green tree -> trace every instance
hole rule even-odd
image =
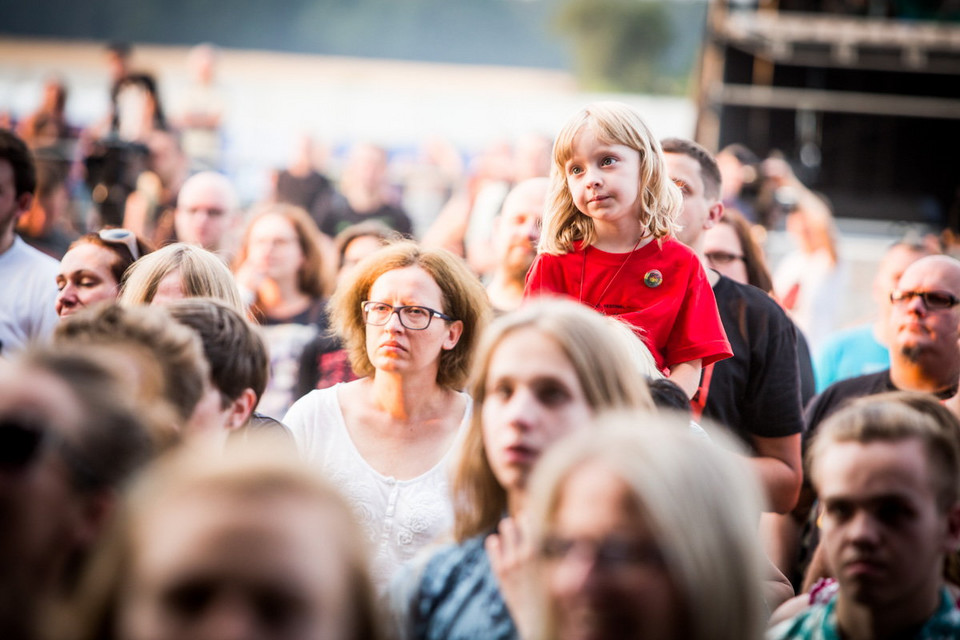
[[[572,40],[575,70],[584,88],[591,90],[609,90],[647,92],[673,92],[678,90],[677,80],[662,73],[659,64],[673,37],[673,30],[669,13],[663,2],[644,0],[563,0],[559,7],[555,23],[559,32]]]

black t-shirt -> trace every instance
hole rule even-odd
[[[334,192],[334,188],[328,179],[314,170],[305,176],[296,176],[285,170],[278,174],[276,188],[278,200],[302,207],[319,223],[325,211],[329,208]]]
[[[813,399],[808,406],[805,413],[805,425],[804,438],[805,442],[811,437],[820,423],[831,414],[853,399],[898,390],[892,382],[890,375],[890,368],[882,371],[852,378],[841,380],[831,385]]]
[[[346,199],[341,196],[334,199],[333,205],[324,213],[319,221],[320,230],[329,236],[334,237],[349,226],[367,221],[377,221],[406,236],[411,236],[413,231],[412,221],[403,209],[385,203],[375,210],[360,213],[355,211],[347,204]]]
[[[727,426],[750,446],[751,436],[768,437],[784,437],[800,433],[803,425],[797,347],[797,334],[795,326],[778,304],[759,288],[742,284],[722,276],[713,288],[721,320],[734,353],[733,357],[715,363],[710,378],[703,415]]]

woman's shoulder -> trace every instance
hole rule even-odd
[[[338,392],[341,387],[348,383],[339,383],[328,388],[311,391],[294,402],[284,418],[283,423],[295,430],[302,422],[314,422],[334,412],[339,412]]]
[[[487,582],[489,578],[496,585],[495,578],[484,548],[484,542],[486,535],[482,534],[459,543],[447,544],[437,549],[427,560],[424,567],[418,591],[421,599],[443,598],[467,582],[474,584]]]
[[[438,550],[430,559],[426,565],[417,595],[414,636],[422,638],[467,638],[480,636],[500,640],[518,638],[516,629],[500,593],[499,585],[484,548],[485,534]]]

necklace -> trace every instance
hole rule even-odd
[[[600,303],[605,295],[637,249],[645,236],[641,236],[637,241],[632,250],[625,256],[620,265],[609,280],[592,306],[594,310],[599,310]],[[587,258],[590,246],[587,246],[584,250],[584,254],[581,269],[581,274],[579,286],[578,302],[583,303],[583,289],[587,262]]]

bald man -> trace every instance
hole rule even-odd
[[[214,252],[222,253],[227,250],[227,233],[235,221],[238,205],[236,192],[227,178],[219,173],[207,171],[196,174],[186,181],[179,192],[174,220],[174,226],[177,240],[190,244],[197,245]]]
[[[838,382],[829,387],[812,401],[807,413],[807,432],[814,430],[823,419],[850,398],[897,390],[928,392],[943,400],[955,394],[960,374],[960,347],[957,342],[960,337],[960,261],[947,255],[933,255],[918,259],[905,269],[890,297],[892,303],[887,327],[890,338],[890,369]]]
[[[508,194],[503,203],[500,214],[494,219],[493,244],[497,260],[495,269],[486,291],[496,312],[504,312],[518,308],[522,300],[525,277],[536,255],[536,244],[539,238],[540,226],[548,192],[549,178],[531,178],[518,183]]]

